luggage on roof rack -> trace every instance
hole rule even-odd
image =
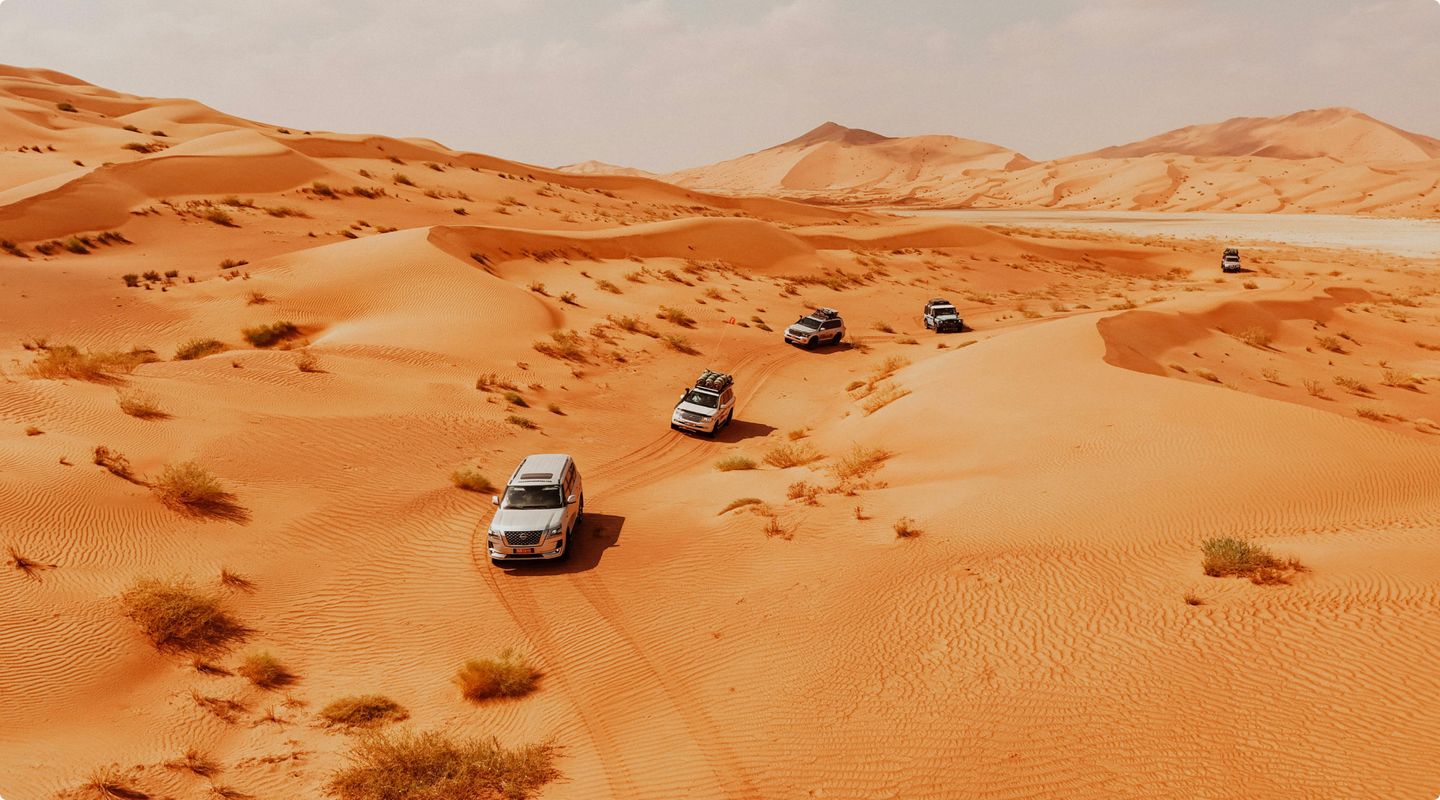
[[[829,308],[818,308],[810,315],[816,318],[824,320],[834,319],[839,317],[839,313],[837,310]]]
[[[696,381],[695,386],[699,388],[705,388],[719,392],[733,385],[733,378],[731,375],[706,369]]]

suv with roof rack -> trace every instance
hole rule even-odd
[[[491,498],[498,507],[490,523],[488,533],[488,551],[493,564],[515,561],[564,559],[569,555],[571,541],[584,512],[584,492],[580,474],[572,458],[562,454],[528,455],[511,475],[503,494]]]
[[[964,323],[957,310],[951,302],[942,298],[934,298],[927,302],[924,309],[923,320],[926,328],[941,332],[949,331],[960,332],[964,330]]]
[[[1223,252],[1221,266],[1223,273],[1238,273],[1243,271],[1239,250],[1236,248],[1226,248]]]
[[[705,434],[712,437],[732,421],[735,401],[732,375],[706,369],[691,388],[685,391],[672,414],[671,428],[678,430]]]
[[[821,308],[801,318],[785,330],[784,339],[787,343],[797,344],[808,348],[823,344],[835,345],[841,342],[846,332],[845,324],[838,311],[828,308]]]

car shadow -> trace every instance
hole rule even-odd
[[[617,546],[626,518],[618,515],[598,513],[587,511],[572,539],[569,558],[561,562],[529,561],[506,562],[493,566],[509,574],[567,574],[588,571],[597,567],[605,550]]]
[[[735,443],[752,438],[762,438],[777,430],[775,427],[762,423],[739,419],[734,419],[715,437],[715,441],[725,443]]]

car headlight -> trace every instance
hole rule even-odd
[[[546,534],[548,536],[554,536],[560,534],[563,528],[563,525],[557,525],[547,529]]]

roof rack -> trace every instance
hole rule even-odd
[[[696,381],[695,386],[698,388],[703,388],[713,390],[719,392],[733,385],[733,377],[729,374],[717,372],[707,369],[700,376]]]
[[[944,298],[933,298],[929,301],[931,304],[935,304],[954,305],[950,301]]]
[[[823,307],[815,310],[810,316],[824,320],[834,319],[840,316],[838,311],[827,307]]]

